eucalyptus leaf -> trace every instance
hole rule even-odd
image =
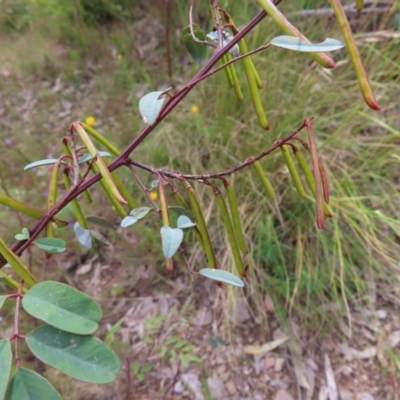
[[[153,125],[155,123],[158,116],[162,108],[165,101],[165,95],[167,91],[158,91],[149,93],[142,97],[139,102],[139,111],[141,115],[144,122],[149,125]]]
[[[114,380],[120,368],[120,364],[118,359],[114,352],[98,339],[88,335],[78,335],[63,331],[48,325],[45,325],[28,334],[26,338],[26,342],[29,348],[35,356],[45,363],[55,368],[76,379],[88,382],[101,384],[110,382]]]
[[[230,284],[234,286],[243,287],[245,286],[244,282],[239,278],[231,273],[227,271],[219,269],[215,269],[205,268],[199,271],[199,274],[210,279]]]
[[[66,243],[64,240],[56,238],[48,237],[50,238],[42,238],[35,240],[34,244],[39,248],[47,252],[48,253],[60,253],[65,251],[66,249]]]
[[[74,231],[76,236],[78,240],[81,245],[87,248],[92,248],[92,238],[89,230],[86,229],[80,226],[79,222],[75,222],[74,227]]]
[[[48,400],[62,400],[61,396],[57,391],[50,383],[50,382],[40,375],[33,371],[21,367],[20,366],[11,381],[7,393],[6,400]]]
[[[149,207],[138,207],[140,208],[133,209],[130,213],[129,215],[134,218],[138,220],[143,218],[153,209]]]
[[[25,170],[31,169],[37,167],[42,166],[56,164],[54,163],[58,162],[58,159],[42,159],[44,160],[39,160],[31,163],[25,166],[24,169]]]
[[[101,245],[106,246],[110,246],[111,243],[101,234],[99,232],[92,230],[90,230],[91,235],[96,242]]]
[[[183,240],[183,232],[181,229],[177,228],[174,229],[168,226],[163,226],[160,231],[162,240],[162,244],[163,252],[165,258],[171,258],[175,254]]]
[[[275,38],[271,40],[270,44],[274,46],[283,48],[295,51],[311,53],[312,52],[327,52],[331,51],[338,50],[344,47],[344,44],[338,40],[334,39],[328,38],[323,42],[319,43],[310,43],[303,40],[299,38],[294,36],[282,35]]]
[[[80,164],[91,160],[93,159],[93,156],[89,153],[85,153],[78,159],[78,163]],[[113,156],[109,153],[105,151],[99,151],[98,154],[102,157],[111,157]]]
[[[196,62],[200,64],[204,61],[207,55],[207,49],[206,45],[196,42],[191,35],[190,26],[187,27],[182,30],[182,39],[185,46],[187,50],[194,60]],[[196,38],[201,41],[206,41],[206,36],[202,30],[195,24],[193,24],[193,33]]]
[[[12,354],[11,345],[9,340],[0,340],[0,399],[3,399],[6,392],[8,382],[10,375],[12,363]]]
[[[42,320],[55,327],[65,331],[84,335],[93,333],[98,327],[98,322],[102,316],[102,312],[100,307],[95,301],[85,294],[63,283],[50,281],[44,281],[32,287],[24,296],[22,300],[22,304],[26,312],[37,318]]]
[[[190,228],[196,226],[196,224],[192,222],[190,218],[185,215],[180,215],[178,218],[177,223],[177,227],[182,229],[186,228]]]
[[[107,220],[101,217],[93,215],[88,215],[90,216],[85,216],[87,222],[89,222],[104,228],[110,229],[114,229],[114,226]]]
[[[188,217],[192,222],[193,220],[194,222],[195,218],[191,211],[179,206],[168,206],[169,210],[170,210],[179,215],[184,215]]]

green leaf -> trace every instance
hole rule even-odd
[[[121,222],[120,226],[123,228],[127,227],[134,224],[138,221],[137,219],[130,216],[126,216]]]
[[[183,366],[187,368],[189,365],[189,361],[185,354],[180,353],[179,356],[179,357],[181,361]]]
[[[79,223],[80,222],[75,222],[74,227],[74,231],[76,236],[78,240],[81,245],[87,248],[92,248],[92,238],[89,230],[86,229],[82,227]]]
[[[166,353],[167,355],[168,348],[166,346],[162,346],[161,349],[160,354],[162,358],[165,357]]]
[[[207,341],[210,345],[213,348],[217,348],[218,344],[214,338],[213,337],[209,337],[208,336]]]
[[[177,227],[182,229],[189,228],[196,226],[196,224],[191,221],[190,218],[184,215],[180,215],[178,218],[177,223]]]
[[[141,115],[144,122],[149,125],[153,125],[155,123],[158,116],[163,106],[165,101],[165,97],[166,93],[171,89],[169,89],[162,91],[158,91],[149,93],[142,97],[139,102],[139,111]]]
[[[28,291],[22,299],[22,304],[25,310],[34,317],[38,318],[59,329],[69,332],[84,335],[93,333],[98,327],[97,323],[102,317],[102,312],[100,307],[95,301],[85,294],[65,284],[51,281],[46,281],[37,284]]]
[[[27,345],[35,356],[45,363],[55,368],[76,379],[92,383],[108,383],[114,380],[120,368],[120,364],[118,359],[114,352],[98,339],[91,336],[83,335],[78,335],[62,331],[51,326],[45,325],[28,334],[26,338]]]
[[[110,229],[114,229],[114,226],[107,220],[101,217],[100,217],[93,215],[88,215],[90,216],[85,216],[87,222],[89,222],[104,228]]]
[[[193,344],[189,344],[187,345],[184,347],[183,347],[181,351],[183,352],[187,352],[186,353],[190,351],[191,351],[197,347]]]
[[[146,363],[142,369],[142,372],[145,373],[151,370],[153,366],[152,364],[148,363],[147,364]]]
[[[99,244],[103,246],[110,246],[111,244],[106,238],[98,232],[93,230],[90,230],[90,233],[94,240]]]
[[[134,218],[138,220],[143,218],[153,209],[149,207],[138,207],[140,208],[133,209],[130,213],[129,215]]]
[[[197,363],[202,363],[202,359],[198,356],[194,354],[186,354],[186,356],[188,359]]]
[[[170,337],[165,341],[165,345],[168,345],[174,343],[179,340],[179,336],[175,335]]]
[[[188,27],[184,28],[182,32],[182,39],[187,50],[194,60],[196,62],[200,64],[204,61],[207,55],[207,49],[206,45],[197,42],[192,38],[189,25]],[[202,30],[196,24],[192,24],[194,36],[199,40],[204,41],[206,40],[206,36]]]
[[[27,240],[29,238],[26,238],[23,234],[19,233],[14,236],[16,240],[21,241]]]
[[[41,399],[62,400],[61,396],[55,388],[50,383],[50,382],[40,375],[33,371],[20,367],[15,374],[11,382],[7,393],[6,400],[36,400]]]
[[[136,362],[135,360],[132,366],[134,374],[137,375],[140,369],[140,362],[136,360]]]
[[[135,377],[140,381],[141,381],[145,380],[145,376],[141,373],[140,373]]]
[[[8,296],[0,296],[0,309],[1,309],[4,303]]]
[[[60,253],[65,251],[66,249],[66,243],[64,240],[56,238],[49,237],[47,238],[42,238],[35,240],[34,244],[39,248],[47,252],[48,253]]]
[[[323,42],[314,44],[315,43],[309,43],[300,39],[300,38],[293,36],[282,35],[275,38],[271,40],[270,44],[274,46],[296,51],[309,53],[314,52],[327,52],[337,50],[343,48],[344,44],[338,40],[334,39],[328,38]]]
[[[0,395],[0,399],[3,399],[6,392],[8,382],[11,370],[12,362],[12,356],[11,345],[9,340],[0,340]],[[4,297],[6,296],[1,296]]]
[[[163,226],[160,231],[162,240],[162,244],[163,252],[165,258],[171,258],[175,254],[183,240],[183,232],[181,229],[177,228],[174,229],[168,226]]]
[[[204,268],[199,271],[199,274],[210,279],[230,284],[236,286],[240,287],[244,287],[245,286],[243,281],[239,278],[231,273],[220,269],[216,269]]]
[[[182,339],[175,343],[173,347],[176,349],[180,348],[184,346],[189,343],[188,340],[184,339]]]
[[[91,160],[94,157],[89,153],[85,153],[78,159],[78,163],[80,164]],[[99,151],[98,154],[102,157],[111,157],[113,156],[109,153],[105,151]]]
[[[31,169],[37,167],[42,166],[56,164],[54,163],[58,162],[58,159],[42,159],[44,160],[39,160],[31,163],[25,166],[24,169],[25,170]],[[64,162],[63,162],[64,164],[66,163]]]
[[[147,337],[143,340],[148,344],[152,344],[154,343],[154,339],[150,338],[151,337]],[[152,333],[156,333],[154,332],[149,332]]]
[[[188,210],[182,207],[176,206],[169,206],[168,208],[179,215],[183,215],[187,217],[192,221],[196,220],[195,219],[195,218],[191,211]]]

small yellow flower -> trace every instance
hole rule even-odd
[[[94,117],[93,116],[90,116],[86,117],[84,121],[87,125],[91,126],[91,127],[95,125],[96,121]]]
[[[118,54],[117,57],[118,60],[121,60],[122,59],[122,55],[120,54]]]
[[[191,113],[198,113],[199,111],[199,107],[196,105],[191,106],[191,110],[190,108]]]
[[[158,198],[158,193],[156,192],[150,192],[150,198],[153,200],[157,200]]]

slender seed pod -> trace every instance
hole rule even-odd
[[[226,77],[227,82],[229,87],[233,88],[234,82],[233,84],[233,80],[229,66],[224,68],[223,69],[224,73]],[[221,59],[222,64],[224,64],[228,62],[226,55],[224,55]]]
[[[298,193],[301,197],[305,197],[306,193],[302,184],[301,180],[294,163],[290,153],[288,150],[287,145],[282,145],[281,147],[281,151],[284,158],[286,164],[289,170],[291,176],[294,182],[296,189]]]
[[[161,178],[160,177],[158,186],[159,190],[160,204],[163,223],[163,226],[170,226],[170,222],[169,213],[166,195],[164,185]],[[172,257],[170,258],[166,258],[166,267],[167,271],[170,275],[174,273],[174,268],[173,261]]]
[[[359,13],[363,10],[364,6],[364,0],[356,0],[356,5],[358,13]]]
[[[318,164],[321,180],[324,198],[325,201],[328,205],[329,203],[329,185],[326,174],[325,168],[320,159],[318,159]]]
[[[231,64],[226,67],[229,68],[230,74],[232,78],[233,86],[234,91],[236,96],[239,101],[243,101],[244,99],[244,97],[240,87],[238,78],[237,77],[236,71],[233,64]],[[232,60],[232,57],[230,53],[228,53],[227,52],[226,57],[228,61]]]
[[[369,107],[375,110],[380,110],[380,107],[375,98],[367,76],[350,26],[345,12],[339,0],[328,0],[335,14],[345,42],[358,82],[361,92],[366,103]]]
[[[89,230],[89,228],[85,217],[77,200],[78,199],[73,199],[71,202],[73,212],[78,222],[81,227],[87,230]],[[71,181],[69,176],[68,169],[65,169],[63,173],[63,178],[64,184],[67,190],[71,187]]]
[[[118,156],[120,155],[120,151],[114,146],[102,135],[94,129],[88,125],[82,122],[79,124],[81,124],[87,133],[93,137],[99,142],[105,146],[113,155]]]
[[[238,205],[236,195],[233,186],[228,182],[224,180],[224,183],[230,208],[232,218],[232,222],[236,237],[238,246],[240,250],[244,253],[248,253],[248,249],[245,240],[242,226],[240,218]]]
[[[11,209],[33,218],[38,220],[43,217],[44,213],[36,209],[30,207],[20,202],[0,193],[0,203],[10,208]],[[55,223],[57,227],[62,228],[68,225],[68,222],[57,219],[54,219],[54,223]]]
[[[109,187],[103,180],[104,179],[100,179],[100,184],[113,206],[116,210],[120,216],[121,218],[125,218],[128,215],[126,211],[120,203],[115,197],[113,193],[111,191]],[[92,167],[95,173],[99,172],[98,168],[96,164],[93,164]]]
[[[276,24],[287,34],[291,36],[296,36],[302,39],[303,41],[310,42],[305,36],[298,31],[298,29],[293,26],[279,10],[273,3],[271,0],[256,0],[260,5],[269,15]],[[335,66],[335,62],[329,57],[323,53],[308,53],[311,58],[312,58],[325,68],[332,68]]]
[[[178,205],[183,208],[189,210],[189,207],[184,199],[179,192],[175,189],[173,192],[173,194],[176,200]],[[204,245],[202,237],[199,229],[197,225],[195,226],[194,226],[192,231],[194,234],[201,247],[204,249]]]
[[[61,160],[58,160],[53,166],[52,170],[48,189],[47,206],[47,210],[49,210],[53,207],[56,202],[57,198],[58,181],[59,169],[60,171]],[[52,220],[46,224],[46,237],[54,237],[54,226]],[[50,258],[52,254],[45,252],[45,258],[48,259]]]
[[[309,166],[303,153],[298,149],[295,150],[295,155],[302,170],[306,179],[308,185],[315,199],[316,199],[316,186],[314,177],[310,167]],[[326,217],[330,218],[332,217],[332,213],[328,205],[325,201],[323,201],[322,206],[323,212]]]
[[[274,190],[270,182],[266,176],[259,161],[254,161],[253,166],[257,173],[263,185],[267,195],[271,200],[275,200],[276,199],[276,195]]]
[[[250,90],[252,96],[253,102],[258,119],[260,125],[263,129],[268,130],[270,129],[263,107],[260,94],[257,85],[254,66],[251,61],[250,57],[244,57],[243,62],[244,68]],[[242,38],[238,43],[241,54],[246,54],[248,51],[245,41]]]
[[[192,186],[186,181],[185,188],[188,194],[189,200],[191,205],[192,211],[195,217],[204,245],[204,249],[208,262],[210,268],[217,268],[217,264],[214,252],[213,251],[209,234],[202,211],[200,205],[198,198]]]
[[[98,167],[98,170],[102,176],[104,184],[108,186],[110,191],[116,198],[121,204],[127,204],[127,202],[122,196],[115,184],[110,172],[106,166],[103,160],[98,151],[91,140],[89,136],[84,129],[79,123],[75,123],[71,125],[79,135],[81,139],[84,143],[87,149],[92,156],[98,158],[94,164]]]
[[[246,277],[246,272],[242,260],[237,241],[234,229],[224,200],[221,194],[217,188],[214,188],[214,191],[216,198],[221,214],[221,218],[226,230],[228,235],[228,239],[231,247],[232,253],[235,263],[238,272],[241,276]]]
[[[249,55],[248,59],[249,59],[252,66],[253,72],[256,82],[257,85],[259,89],[263,88],[263,83],[258,73],[257,69],[256,69],[252,60]],[[229,18],[229,24],[230,24],[236,27],[232,18]],[[240,40],[243,41],[244,45],[244,46],[247,50],[247,46],[244,39]]]
[[[71,156],[72,158],[72,152],[69,145],[68,144],[68,140],[65,138],[63,138],[62,142],[62,146],[65,154]],[[88,189],[82,193],[82,194],[87,204],[91,204],[93,200],[92,199],[91,195]],[[81,172],[79,172],[79,173],[79,177],[81,180],[82,176]]]

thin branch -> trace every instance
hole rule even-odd
[[[164,171],[133,160],[128,158],[125,163],[129,164],[134,165],[140,168],[148,171],[154,173],[159,173],[167,177],[178,179],[205,180],[210,179],[219,178],[230,175],[242,169],[243,169],[264,157],[268,155],[278,148],[292,139],[303,129],[307,126],[305,121],[311,121],[314,119],[312,118],[305,120],[301,126],[283,139],[277,140],[271,147],[255,157],[250,157],[240,164],[227,170],[221,172],[205,174],[184,174],[177,172]]]
[[[218,46],[213,43],[209,42],[206,40],[203,41],[197,38],[194,33],[193,26],[193,18],[192,16],[193,6],[190,6],[189,17],[189,24],[190,32],[192,39],[196,42],[201,44],[211,46],[209,47],[218,48],[216,47]]]

